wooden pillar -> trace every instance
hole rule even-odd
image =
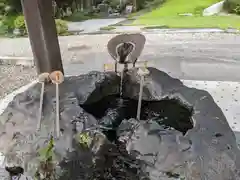
[[[34,57],[34,62],[36,66],[38,74],[45,72],[51,72],[57,70],[63,71],[62,61],[61,56],[59,44],[57,35],[55,22],[53,13],[52,2],[51,0],[21,0],[27,28]]]

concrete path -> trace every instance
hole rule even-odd
[[[70,22],[68,23],[68,27],[70,32],[77,32],[82,31],[82,33],[92,33],[100,30],[100,28],[115,24],[125,20],[125,18],[116,18],[112,19],[92,19],[81,22]]]

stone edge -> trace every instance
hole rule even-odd
[[[21,87],[18,89],[7,95],[2,99],[0,101],[0,115],[2,115],[2,114],[7,107],[9,103],[13,100],[15,96],[21,93],[22,93],[27,90],[31,87],[35,85],[37,82],[37,80],[35,80],[30,83],[26,85]]]
[[[26,91],[27,90],[38,83],[38,80],[35,80],[23,86],[12,92],[4,97],[2,98],[4,99],[0,99],[0,117],[4,111],[7,107],[9,103],[13,100],[15,96]],[[71,75],[65,75],[65,77],[69,77]]]
[[[0,101],[0,115],[2,115],[2,114],[7,107],[9,103],[13,100],[16,95],[21,93],[27,90],[31,87],[37,83],[36,79],[35,81],[32,82],[14,91],[6,96],[2,99]],[[1,169],[5,168],[4,165],[5,157],[3,153],[1,151],[0,153],[0,167]]]

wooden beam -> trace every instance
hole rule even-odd
[[[27,28],[33,54],[36,67],[39,74],[45,72],[51,73],[56,70],[63,71],[62,61],[61,56],[59,44],[56,30],[56,26],[53,13],[52,2],[51,0],[21,0]]]

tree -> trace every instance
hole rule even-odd
[[[137,4],[137,0],[133,0],[133,10],[136,11],[137,11],[138,7]]]
[[[233,13],[240,14],[240,1],[238,0],[226,0],[224,4],[224,8],[230,13]]]
[[[0,0],[0,13],[3,14],[2,12],[7,10],[10,14],[16,14],[22,12],[22,10],[21,1],[19,0]]]

